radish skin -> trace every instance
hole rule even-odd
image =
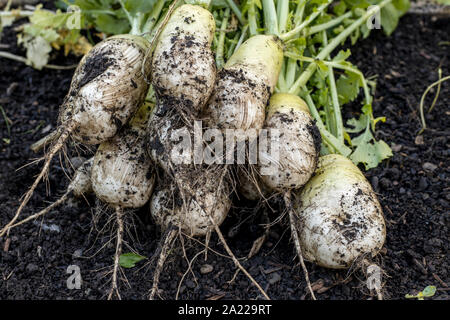
[[[379,252],[385,242],[386,230],[382,209],[371,186],[359,169],[348,159],[342,156],[333,154],[321,157],[314,176],[304,187],[302,191],[298,193],[294,203],[294,213],[298,219],[295,227],[298,232],[304,258],[321,266],[336,269],[348,268],[359,258],[365,255],[373,257]]]
[[[201,110],[211,93],[215,83],[216,69],[211,44],[214,36],[215,26],[214,16],[207,10],[195,5],[185,4],[176,9],[171,16],[161,34],[153,56],[152,71],[153,83],[159,103],[168,103],[172,106],[180,104],[197,112]]]
[[[92,157],[87,160],[81,164],[81,166],[77,169],[73,178],[69,185],[68,190],[69,192],[72,191],[75,197],[80,197],[86,194],[93,193],[91,178],[91,174],[93,162],[94,158]]]
[[[111,37],[97,44],[81,61],[74,74],[69,92],[64,101],[61,109],[59,121],[60,125],[70,122],[74,123],[75,127],[71,136],[76,140],[86,144],[98,144],[114,136],[119,129],[127,122],[142,103],[147,93],[149,86],[145,78],[150,71],[150,61],[145,61],[144,69],[143,67],[145,53],[149,45],[148,41],[138,36],[128,35],[121,35]],[[141,72],[145,69],[145,75]]]
[[[235,134],[236,140],[241,141],[252,138],[252,128],[258,133],[263,126],[265,115],[265,107],[277,82],[283,59],[283,49],[281,43],[277,37],[265,35],[256,35],[244,42],[230,58],[219,73],[215,89],[204,111],[207,126],[214,128],[218,128],[224,131],[228,129],[244,130]]]
[[[279,149],[279,159],[274,160],[262,152],[260,152],[259,163],[259,170],[261,173],[261,180],[272,190],[281,192],[302,187],[311,177],[316,167],[320,149],[321,139],[320,133],[315,125],[315,121],[311,116],[307,104],[299,97],[295,95],[284,93],[276,93],[270,99],[266,118],[264,128],[268,130],[275,129],[279,130],[280,134]],[[275,169],[268,174],[262,174],[269,166]]]
[[[92,171],[92,184],[94,192],[99,199],[114,207],[129,208],[138,208],[143,206],[150,198],[155,182],[154,167],[145,150],[145,136],[148,118],[151,111],[151,106],[145,103],[133,118],[116,136],[100,145],[94,157],[94,161]]]
[[[225,181],[219,182],[214,171],[205,171],[196,178],[187,176],[180,177],[179,185],[181,185],[186,196],[184,202],[177,185],[173,182],[169,185],[163,186],[153,194],[150,204],[150,212],[152,217],[158,225],[166,229],[171,225],[179,226],[184,232],[192,236],[203,236],[214,230],[214,225],[210,220],[210,215],[215,224],[219,225],[224,221],[231,206],[231,201]]]
[[[244,170],[240,169],[238,171],[238,180],[239,178],[238,189],[239,193],[247,199],[252,201],[256,201],[262,198],[265,198],[269,196],[271,192],[270,188],[268,188],[262,180],[260,174],[256,173],[250,177],[248,172],[244,172]]]

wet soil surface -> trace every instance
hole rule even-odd
[[[427,86],[438,79],[437,68],[441,66],[444,77],[450,73],[449,46],[439,42],[449,40],[450,20],[444,17],[437,19],[430,16],[408,15],[402,19],[399,27],[389,39],[378,31],[352,49],[352,60],[369,76],[378,75],[376,98],[374,105],[375,116],[387,116],[386,123],[379,125],[378,136],[388,142],[394,150],[394,156],[366,174],[381,202],[387,225],[387,241],[377,260],[385,271],[384,297],[392,299],[402,299],[406,293],[414,293],[428,285],[435,285],[438,289],[433,299],[448,299],[450,281],[449,274],[449,160],[450,86],[444,82],[436,107],[426,118],[428,128],[420,139],[415,139],[420,127],[418,109],[420,98]],[[89,197],[81,200],[71,200],[41,220],[15,228],[6,239],[0,239],[0,299],[105,299],[109,290],[114,243],[109,241],[114,233],[114,220],[107,225],[111,212]],[[11,122],[9,134],[4,117],[0,116],[0,225],[4,225],[12,218],[22,196],[39,170],[40,164],[33,164],[17,170],[38,157],[28,147],[55,127],[58,107],[69,87],[73,71],[44,70],[38,71],[19,63],[0,59],[0,104]],[[192,272],[186,272],[188,263],[204,246],[193,241],[184,241],[185,255],[179,241],[169,257],[160,284],[160,296],[165,299],[175,299],[177,292],[182,299],[260,299],[261,295],[241,272],[230,284],[236,268],[214,235],[207,256],[200,254],[192,264]],[[310,299],[301,269],[296,260],[289,230],[285,225],[279,224],[273,227],[260,252],[242,263],[273,299]],[[365,285],[363,273],[329,270],[306,263],[318,299],[374,299]],[[233,213],[221,227],[232,249],[238,257],[246,257],[254,240],[263,234],[261,212],[253,203],[240,203],[245,209],[233,209]],[[127,218],[128,228],[124,253],[134,250],[150,259],[156,251],[160,232],[150,223],[146,207]],[[47,184],[41,183],[22,215],[30,215],[63,193],[68,183],[64,162],[54,159]],[[123,299],[145,299],[149,291],[154,268],[146,260],[138,263],[135,268],[124,270],[119,288]],[[71,290],[67,288],[68,268],[71,264],[78,266],[82,277],[81,288]],[[16,46],[12,30],[7,28],[0,42],[10,44],[8,51],[24,55]],[[62,65],[74,63],[76,59],[57,56],[50,62]],[[274,202],[268,216],[273,220],[283,207]],[[353,117],[360,106],[346,108],[346,117]],[[78,156],[74,148],[69,146],[68,157]],[[435,91],[425,101],[430,106]],[[103,213],[94,220],[95,212]]]

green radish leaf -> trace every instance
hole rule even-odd
[[[359,119],[354,118],[350,119],[347,121],[347,125],[353,126],[350,128],[346,127],[345,130],[350,133],[358,133],[362,131],[366,128],[367,120],[367,116],[363,114],[364,115],[361,115]]]
[[[381,25],[384,31],[387,35],[390,35],[395,29],[397,27],[400,15],[395,6],[391,3],[389,3],[381,9]]]
[[[211,3],[211,7],[214,9],[221,9],[228,8],[228,4],[227,4],[226,0],[212,0]]]
[[[146,257],[133,253],[124,253],[126,254],[121,254],[119,258],[119,264],[121,267],[128,268],[133,268],[137,262],[139,262],[144,259],[146,259]]]
[[[344,1],[340,1],[337,5],[334,6],[333,10],[336,15],[339,16],[343,15],[346,11],[347,7]]]
[[[146,1],[138,0],[126,0],[125,2],[124,0],[125,8],[132,14],[141,13],[145,14],[151,11],[156,1],[154,0],[144,0]],[[194,2],[198,3],[202,2],[198,0],[196,1],[191,1]]]
[[[346,50],[340,50],[338,54],[334,57],[332,61],[337,62],[342,62],[346,60],[351,54],[350,48]]]
[[[366,115],[366,128],[364,132],[360,135],[352,139],[352,145],[357,147],[356,148],[351,155],[350,158],[357,166],[360,163],[364,164],[366,170],[377,167],[380,162],[392,156],[392,151],[388,145],[382,140],[376,141],[370,129],[371,127],[370,115]]]
[[[361,34],[363,39],[365,39],[369,36],[370,32],[370,30],[367,26],[367,24],[362,24],[360,28]]]
[[[353,9],[360,8],[364,9],[371,5],[370,1],[362,0],[345,0],[346,4],[352,8]]]
[[[423,296],[426,297],[430,297],[434,296],[434,295],[436,291],[436,287],[434,286],[427,286],[422,292]]]
[[[116,34],[123,34],[127,33],[130,29],[130,27],[129,23],[127,19],[117,19],[114,17],[110,15],[106,14],[99,14],[95,20],[96,29],[101,32],[102,32],[115,35]]]
[[[404,15],[410,8],[410,0],[393,0],[393,4],[397,10],[397,12],[399,15],[400,16]],[[449,4],[450,4],[450,0],[443,0],[448,2],[446,3]]]
[[[341,75],[337,81],[336,84],[339,100],[340,105],[342,105],[352,101],[358,96],[360,87],[360,76],[354,73],[347,72]]]
[[[18,39],[18,43],[23,45],[26,50],[27,64],[32,66],[34,68],[40,70],[48,63],[49,57],[49,53],[51,52],[52,48],[48,41],[41,36],[35,36],[25,35]]]

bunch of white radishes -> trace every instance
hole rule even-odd
[[[288,92],[274,92],[283,61],[285,43],[274,35],[254,35],[241,44],[220,70],[216,70],[212,46],[216,24],[211,13],[200,6],[185,4],[174,9],[157,39],[151,58],[147,58],[151,45],[145,38],[134,35],[114,36],[99,43],[83,58],[75,72],[70,89],[61,107],[56,131],[42,171],[25,197],[14,218],[0,232],[1,237],[12,228],[38,183],[48,171],[51,160],[70,138],[87,145],[99,145],[94,157],[86,162],[78,171],[68,190],[76,195],[91,192],[121,215],[126,214],[125,208],[139,208],[148,203],[153,220],[163,229],[173,226],[192,236],[205,236],[224,221],[232,204],[231,195],[235,184],[228,171],[236,166],[219,161],[211,165],[177,162],[178,141],[174,138],[182,131],[194,138],[194,121],[202,121],[205,129],[216,129],[225,135],[232,130],[237,141],[252,142],[254,132],[276,129],[280,132],[279,157],[275,159],[265,152],[259,152],[254,177],[239,174],[238,189],[247,197],[254,200],[275,193],[285,196],[292,212],[291,229],[300,243],[301,254],[307,260],[329,268],[349,268],[358,258],[375,256],[384,244],[386,231],[382,210],[374,192],[362,173],[351,161],[340,155],[319,156],[321,137],[306,103],[298,96]],[[155,92],[156,106],[145,101],[150,85]],[[213,148],[212,141],[204,140],[200,145]],[[272,174],[263,173],[268,166],[275,167]]]

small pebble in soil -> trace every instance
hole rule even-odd
[[[281,279],[281,275],[278,273],[272,273],[268,281],[271,285],[272,285],[280,281]]]
[[[83,250],[82,249],[78,249],[74,251],[72,255],[72,258],[75,259],[80,258],[82,256],[83,252]]]
[[[186,287],[192,289],[196,287],[195,283],[191,280],[187,280],[186,283]]]
[[[29,263],[26,268],[27,272],[31,272],[30,273],[37,271],[39,269],[37,265],[33,263]]]
[[[424,190],[428,187],[428,183],[426,178],[425,177],[421,177],[419,181],[419,188],[420,190]]]
[[[75,170],[79,168],[84,161],[86,161],[86,158],[84,157],[79,156],[75,157],[72,157],[70,160],[71,163]]]
[[[437,167],[438,166],[434,164],[429,162],[424,162],[422,166],[424,170],[429,171],[434,171]]]
[[[207,274],[213,271],[213,266],[209,264],[205,264],[201,266],[200,271],[201,274]]]
[[[397,152],[401,151],[402,147],[402,145],[400,144],[393,144],[392,143],[391,148],[393,152]]]

